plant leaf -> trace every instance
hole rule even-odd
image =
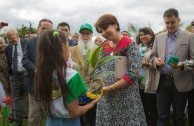
[[[96,66],[101,66],[113,60],[116,60],[117,56],[107,56],[103,58],[98,61],[98,65]]]
[[[90,49],[89,49],[86,54],[85,59],[84,70],[85,74],[87,72],[87,68],[90,63],[88,62],[90,62],[89,59],[91,57],[91,53]]]
[[[99,54],[101,49],[100,45],[98,48],[96,48],[92,54],[91,61],[91,66],[94,68],[96,64],[97,60],[98,62]]]
[[[105,77],[111,74],[114,74],[114,71],[105,71],[95,76],[93,79],[103,79],[103,77]]]

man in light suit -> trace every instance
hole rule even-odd
[[[186,31],[182,31],[179,27],[180,20],[178,11],[174,8],[170,8],[164,12],[163,17],[167,30],[166,32],[161,33],[156,36],[153,47],[151,56],[152,66],[159,71],[156,75],[156,91],[157,105],[159,117],[158,116],[157,126],[167,126],[169,121],[170,113],[170,108],[171,104],[173,105],[174,115],[174,120],[175,126],[184,126],[184,111],[186,104],[187,96],[187,92],[193,89],[192,82],[193,84],[192,76],[192,72],[190,68],[185,64],[185,60],[189,59],[194,60],[194,35]],[[180,60],[179,64],[173,63],[168,64],[168,60],[171,57],[169,56],[178,57]]]
[[[85,71],[84,70],[85,62],[85,58],[86,54],[89,49],[92,51],[92,50],[94,47],[94,42],[92,41],[93,31],[92,27],[91,25],[86,23],[80,26],[79,35],[78,45],[70,48],[71,53],[71,57],[73,61],[74,62],[78,65],[80,69],[80,73],[85,82],[86,83],[90,78],[87,76]],[[95,125],[96,117],[96,106],[95,106],[84,115],[80,117],[81,125],[82,126],[93,126]]]
[[[8,65],[9,69],[10,83],[11,91],[13,99],[13,110],[14,120],[15,126],[21,126],[23,121],[23,115],[24,113],[22,111],[24,106],[22,106],[23,102],[24,95],[25,91],[23,85],[24,87],[24,80],[23,82],[25,69],[22,66],[21,59],[22,61],[23,54],[23,50],[26,43],[26,40],[24,39],[20,39],[17,31],[13,29],[9,29],[5,34],[9,42],[9,45],[5,48],[5,52]]]
[[[25,88],[28,92],[29,96],[29,109],[28,126],[41,126],[41,119],[39,111],[40,111],[39,105],[34,97],[35,94],[34,93],[35,89],[34,78],[36,66],[35,64],[36,62],[36,50],[37,46],[38,36],[35,38],[29,39],[29,41],[26,45],[24,49],[24,55],[22,60],[22,64],[26,71],[24,76]],[[38,29],[38,33],[40,34],[44,32],[45,30],[52,29],[52,22],[48,19],[43,19],[39,21]],[[39,114],[37,114],[38,112]]]

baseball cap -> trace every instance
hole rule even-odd
[[[88,29],[89,30],[93,33],[93,30],[91,25],[87,23],[83,24],[80,26],[80,28],[79,32],[80,32],[84,29]]]

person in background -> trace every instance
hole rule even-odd
[[[130,37],[129,33],[127,32],[129,31],[123,31],[120,33],[124,36]]]
[[[194,19],[191,23],[192,29],[192,33],[194,33]]]
[[[10,85],[8,71],[9,70],[8,67],[7,61],[5,53],[5,42],[3,37],[0,37],[0,83],[2,84],[4,91],[2,90],[2,93],[5,92],[6,95],[9,96],[11,95],[10,89]],[[2,99],[1,100],[2,102]]]
[[[24,50],[24,56],[23,54],[22,64],[26,71],[25,70],[24,81],[24,87],[27,92],[28,92],[29,102],[29,107],[28,122],[28,126],[41,126],[41,119],[40,106],[37,102],[36,100],[35,93],[36,83],[34,83],[34,78],[36,66],[36,60],[35,62],[36,56],[36,50],[39,37],[39,35],[40,35],[47,30],[52,29],[53,25],[52,21],[48,19],[42,19],[39,21],[38,28],[38,36],[34,38],[28,39],[28,43],[26,43]]]
[[[90,79],[87,75],[87,73],[85,73],[84,68],[86,62],[84,61],[86,60],[85,58],[87,53],[89,49],[92,51],[94,47],[94,42],[92,40],[93,34],[93,30],[91,25],[87,23],[80,25],[79,34],[80,32],[79,37],[78,45],[70,48],[71,56],[72,60],[78,65],[80,69],[80,73],[82,77],[83,78],[85,83],[86,83],[87,87],[89,87],[89,85],[87,85],[87,83]],[[81,125],[82,126],[93,126],[95,125],[96,117],[96,106],[94,106],[94,107],[82,116],[80,117]]]
[[[47,113],[48,111],[46,126],[80,126],[79,116],[83,115],[97,103],[100,99],[100,97],[83,106],[79,106],[78,97],[82,95],[87,89],[87,88],[79,73],[72,69],[67,67],[66,63],[69,59],[70,55],[69,47],[67,39],[63,32],[55,30],[49,30],[41,34],[38,44],[37,53],[37,58],[36,62],[37,66],[36,77],[35,79],[37,83],[37,88],[36,92],[40,99],[45,103],[43,108],[47,108]]]
[[[5,42],[3,38],[1,36],[0,38],[0,113],[1,111],[0,116],[0,118],[3,117],[2,113],[1,108],[6,106],[5,103],[2,102],[5,95],[10,96],[11,94],[10,89],[10,85],[8,71],[8,69],[9,71],[8,66],[5,54]]]
[[[8,23],[2,22],[0,22],[0,31],[3,27],[8,26]]]
[[[22,111],[24,107],[23,99],[25,95],[24,84],[24,74],[25,70],[23,66],[22,65],[22,60],[24,49],[25,43],[26,45],[26,40],[24,39],[20,39],[19,36],[18,32],[14,29],[9,29],[5,34],[7,39],[9,43],[5,50],[6,56],[7,61],[9,69],[10,83],[11,90],[13,101],[13,108],[14,122],[15,126],[21,126],[23,121],[23,115],[24,113]]]
[[[194,89],[192,89],[192,90],[188,92],[188,114],[189,124],[190,126],[194,126],[194,106],[193,108],[194,104],[194,99],[193,101],[194,97]],[[194,35],[194,19],[191,23],[192,28],[192,32]],[[193,76],[194,78],[194,74],[193,72]],[[194,86],[194,81],[193,84]],[[194,72],[194,69],[193,70]]]
[[[75,32],[75,34],[74,32],[71,36],[71,40],[77,42],[78,42],[79,38],[79,34]]]
[[[151,63],[153,68],[160,71],[156,73],[155,87],[157,103],[158,115],[157,126],[166,126],[169,124],[170,114],[170,108],[172,103],[174,113],[174,122],[173,120],[175,126],[184,126],[185,122],[184,110],[186,105],[188,91],[192,90],[193,84],[192,72],[185,62],[187,60],[194,60],[194,34],[179,29],[180,20],[178,11],[173,8],[169,8],[164,12],[163,17],[165,25],[166,25],[167,31],[156,35],[151,55]],[[171,59],[177,59],[181,60],[178,62],[170,62],[174,60]]]
[[[136,126],[134,125],[142,126],[146,126],[146,122],[143,108],[139,92],[138,78],[139,72],[141,65],[141,58],[139,50],[137,44],[127,37],[122,35],[120,32],[120,27],[119,23],[114,15],[109,14],[105,14],[100,17],[95,24],[96,31],[102,35],[107,41],[103,43],[101,55],[105,56],[109,56],[116,53],[118,54],[122,54],[122,56],[126,56],[127,62],[127,71],[118,81],[115,76],[116,75],[111,74],[104,78],[105,82],[105,86],[103,88],[103,96],[101,100],[97,105],[96,126]],[[108,62],[108,63],[101,67],[104,69],[96,68],[95,75],[103,71],[107,71],[114,70],[115,66],[112,62]]]
[[[156,72],[152,69],[150,69],[150,57],[151,51],[153,44],[155,36],[154,32],[150,28],[146,27],[139,29],[139,34],[138,34],[140,41],[141,45],[140,43],[139,47],[142,58],[142,67],[140,71],[140,78],[139,76],[140,82],[140,94],[142,101],[146,118],[147,124],[149,126],[156,126],[158,114],[157,115],[156,97],[156,92],[151,90],[150,87],[150,86],[155,85],[155,82],[153,81],[149,81],[152,80],[154,78]]]
[[[99,36],[97,38],[96,36],[95,42],[94,40],[95,45],[100,46],[103,44],[103,38]]]
[[[33,38],[37,37],[37,33],[33,32],[26,32],[24,36],[26,40],[27,39]]]
[[[65,22],[62,22],[58,24],[57,29],[61,31],[65,34],[67,39],[68,39],[69,45],[70,47],[78,45],[77,44],[77,42],[75,41],[73,41],[69,39],[70,33],[70,25],[69,24]]]

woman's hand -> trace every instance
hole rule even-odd
[[[144,60],[142,60],[142,67],[146,66],[144,67],[150,67],[151,65],[151,63],[148,63]]]
[[[108,96],[111,91],[111,88],[109,86],[105,86],[104,88],[103,86],[103,96]]]

